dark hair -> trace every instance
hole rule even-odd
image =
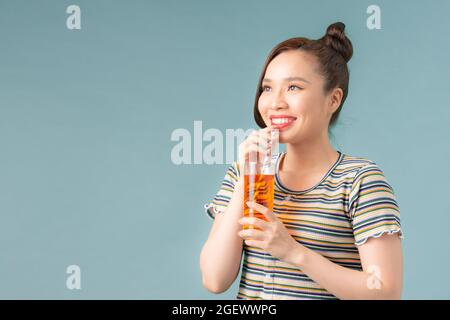
[[[325,78],[324,92],[328,93],[337,86],[343,90],[343,96],[340,105],[333,114],[330,120],[329,127],[333,126],[337,119],[343,104],[348,94],[349,74],[347,63],[351,58],[353,54],[353,47],[351,42],[344,33],[345,24],[341,22],[337,22],[328,26],[325,34],[321,39],[313,40],[302,37],[295,37],[281,42],[272,49],[267,58],[260,76],[255,99],[254,108],[254,118],[259,127],[264,128],[266,125],[258,110],[258,101],[262,91],[262,81],[269,63],[278,55],[282,52],[289,50],[298,50],[309,53],[316,57],[319,65],[319,72]]]

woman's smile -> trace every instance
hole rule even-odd
[[[297,117],[285,115],[272,115],[268,118],[270,118],[270,121],[271,125],[280,130],[283,130],[289,127],[297,118]]]

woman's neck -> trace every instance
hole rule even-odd
[[[328,170],[337,160],[340,154],[333,148],[328,139],[323,139],[319,142],[317,141],[309,143],[302,143],[293,145],[288,143],[286,146],[286,154],[283,161],[281,170],[287,172],[294,172],[298,174]]]

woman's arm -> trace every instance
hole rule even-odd
[[[340,299],[401,299],[402,290],[403,264],[401,241],[397,234],[390,235],[385,234],[378,238],[370,238],[362,245],[358,247],[363,271],[353,270],[339,265],[331,261],[314,251],[307,248],[300,244],[298,246],[286,260],[300,269],[312,279],[323,287],[328,291]]]
[[[226,291],[234,281],[239,273],[243,246],[243,240],[237,234],[243,228],[237,221],[242,215],[244,186],[242,177],[237,182],[229,204],[225,212],[216,215],[215,220],[210,233],[208,239],[202,249],[200,257],[200,267],[202,274],[203,286],[210,291],[214,293],[220,293]]]

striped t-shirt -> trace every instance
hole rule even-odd
[[[403,238],[400,221],[400,211],[392,188],[378,165],[374,162],[365,158],[350,156],[338,151],[339,155],[338,159],[318,184],[308,190],[298,191],[289,190],[280,183],[278,172],[280,160],[287,152],[279,153],[273,156],[276,163],[274,200],[273,212],[284,224],[294,239],[306,247],[319,253],[331,261],[344,267],[362,271],[361,263],[357,246],[364,244],[369,237],[378,237],[385,233],[396,233]],[[336,297],[316,283],[298,268],[278,259],[261,249],[246,245],[244,241],[242,271],[237,299],[336,299]],[[237,164],[233,163],[228,169],[218,192],[211,203],[205,205],[206,212],[213,220],[215,215],[224,212],[229,202],[240,173]]]

